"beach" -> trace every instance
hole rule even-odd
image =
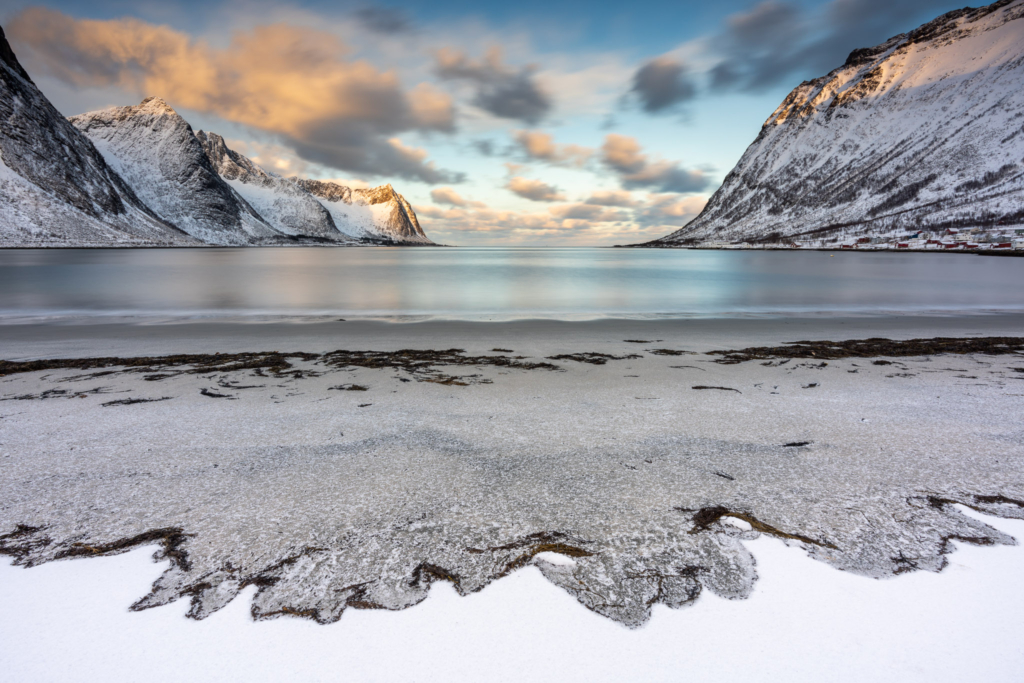
[[[190,616],[205,619],[255,585],[250,611],[257,620],[291,615],[330,624],[355,609],[401,610],[420,603],[440,581],[469,596],[522,568],[533,567],[587,608],[631,629],[647,625],[654,605],[689,607],[708,595],[743,600],[757,591],[756,561],[743,543],[771,536],[836,569],[877,579],[945,568],[954,542],[1012,546],[1014,538],[958,511],[958,506],[1006,518],[1024,518],[1021,434],[1017,425],[1024,380],[1019,350],[982,340],[1016,338],[1018,315],[956,317],[639,320],[384,323],[379,321],[261,322],[87,322],[6,326],[0,353],[7,361],[0,385],[3,470],[0,492],[3,550],[19,564],[118,554],[153,544],[166,570],[133,610],[186,600]],[[821,349],[790,358],[761,351],[714,355],[793,341],[893,339],[889,356],[848,356],[855,344],[824,361]],[[901,340],[958,338],[979,352],[901,355]],[[40,358],[44,367],[17,365]]]

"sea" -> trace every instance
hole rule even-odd
[[[265,248],[0,250],[0,319],[10,322],[98,316],[160,318],[372,318],[396,321],[435,319],[476,320],[634,318],[853,315],[954,315],[1024,311],[1024,259],[935,253],[792,251],[736,251],[600,248],[482,248],[362,247],[358,248]]]

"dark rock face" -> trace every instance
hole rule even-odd
[[[2,27],[0,27],[0,60],[16,73],[16,74],[29,83],[34,84],[30,77],[18,61],[4,34]]]
[[[986,7],[955,11],[875,47],[853,51],[843,66],[820,78],[798,85],[772,115],[700,215],[692,223],[652,244],[665,245],[719,241],[841,240],[853,236],[896,234],[961,226],[995,229],[1024,224],[1024,4],[1019,0],[1002,0]]]
[[[18,62],[8,43],[0,34],[0,116],[4,123],[0,141],[0,156],[8,171],[0,180],[0,214],[6,218],[7,228],[0,237],[3,242],[20,239],[32,243],[57,243],[65,241],[157,242],[190,241],[186,235],[160,220],[106,162],[95,146],[62,116],[34,85]],[[26,222],[35,224],[36,230],[18,229]]]

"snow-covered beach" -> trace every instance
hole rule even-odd
[[[0,356],[9,361],[50,359],[44,370],[7,365],[0,386],[2,542],[19,563],[46,563],[17,576],[17,584],[49,594],[45,577],[78,571],[139,576],[131,596],[115,608],[163,606],[105,624],[113,631],[182,615],[184,602],[216,640],[241,638],[233,624],[245,615],[339,623],[323,632],[338,633],[368,623],[355,642],[377,628],[414,628],[430,609],[432,626],[443,634],[486,619],[511,620],[509,640],[554,655],[554,643],[600,642],[614,632],[639,656],[664,638],[721,629],[730,620],[776,619],[781,633],[807,639],[810,606],[788,599],[767,609],[762,586],[821,594],[845,629],[868,607],[931,610],[929,591],[981,590],[973,629],[994,628],[990,645],[997,648],[1008,624],[983,615],[1006,607],[996,586],[980,586],[958,562],[965,543],[978,573],[1019,570],[1018,521],[984,523],[981,519],[1022,517],[1021,356],[981,344],[973,353],[830,358],[757,356],[748,360],[711,353],[801,341],[1016,338],[1024,321],[1017,315],[947,317],[807,318],[386,323],[375,321],[117,323],[89,321],[4,326]],[[871,639],[860,644],[903,673],[958,659],[947,649],[941,656],[900,654]],[[577,634],[530,646],[537,613]],[[437,647],[422,680],[455,676]],[[819,650],[806,650],[801,665],[834,650],[834,633],[821,626]],[[366,679],[391,680],[409,667],[377,669],[361,654]],[[288,628],[257,622],[244,633],[276,633]],[[331,638],[298,636],[311,654]],[[494,624],[477,632],[480,648],[496,633]],[[950,603],[970,615],[974,597]],[[17,655],[11,666],[30,667],[34,658]],[[158,568],[145,564],[155,548],[163,558]],[[480,676],[471,659],[459,671]]]
[[[199,623],[186,618],[184,602],[135,614],[126,609],[164,568],[151,562],[152,546],[111,557],[48,564],[29,570],[0,563],[0,631],[4,636],[0,664],[9,680],[73,681],[98,670],[111,680],[141,680],[166,676],[189,681],[420,681],[704,681],[741,680],[801,682],[836,681],[1016,681],[1024,660],[1017,625],[1024,598],[1014,587],[1024,569],[1024,546],[980,547],[957,543],[948,567],[938,574],[921,572],[881,581],[835,571],[768,537],[744,543],[757,560],[759,582],[749,600],[731,602],[710,594],[686,611],[656,607],[649,625],[633,632],[580,607],[568,594],[546,581],[536,567],[524,567],[477,594],[461,598],[447,583],[436,585],[425,602],[402,612],[354,611],[334,625],[323,626],[301,619],[252,622],[247,602],[255,587],[215,615]],[[1024,522],[985,516],[983,521],[1021,539]]]

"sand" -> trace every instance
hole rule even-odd
[[[231,363],[52,369],[0,377],[0,544],[20,564],[114,554],[155,543],[168,569],[135,605],[136,610],[186,599],[191,617],[206,618],[245,592],[253,618],[300,616],[328,624],[352,609],[404,609],[423,601],[438,581],[467,596],[528,565],[589,609],[633,629],[648,623],[654,606],[689,607],[708,592],[731,600],[750,597],[759,574],[745,542],[770,535],[839,570],[877,578],[944,569],[955,540],[979,545],[1014,544],[1013,537],[958,511],[956,503],[1006,518],[1024,518],[1024,434],[1019,425],[1024,378],[1021,355],[968,354],[872,359],[757,361],[725,365],[707,351],[808,339],[1016,336],[1024,328],[1018,316],[982,316],[970,318],[906,318],[460,323],[317,322],[5,325],[0,355],[9,360],[257,351],[311,354],[231,370]],[[386,352],[461,349],[414,363]]]

